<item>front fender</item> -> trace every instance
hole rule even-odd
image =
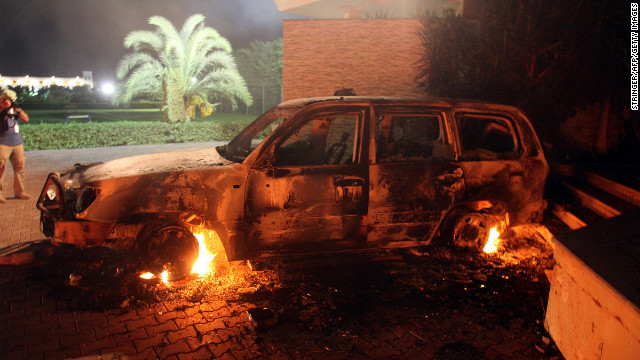
[[[190,219],[190,225],[205,227],[218,233],[225,248],[229,259],[240,259],[247,253],[246,243],[243,229],[245,185],[246,173],[242,164],[215,168],[141,175],[137,177],[112,178],[94,182],[86,185],[96,189],[96,198],[90,206],[76,217],[80,219],[103,222],[132,223],[142,220],[168,216],[177,219]]]

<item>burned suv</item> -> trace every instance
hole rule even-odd
[[[78,164],[66,171],[49,174],[38,201],[43,232],[56,244],[67,243],[79,246],[105,246],[134,250],[159,264],[165,262],[186,270],[198,254],[198,236],[206,237],[206,242],[219,238],[229,260],[251,259],[272,254],[309,253],[418,246],[441,238],[466,247],[479,248],[487,241],[489,229],[496,222],[519,224],[539,220],[543,209],[543,193],[548,167],[538,139],[528,119],[517,107],[476,102],[356,96],[303,99],[285,102],[266,112],[225,146],[138,156],[100,163]]]

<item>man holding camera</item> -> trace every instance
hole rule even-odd
[[[14,192],[16,197],[24,200],[32,198],[25,191],[24,176],[25,178],[25,154],[23,145],[19,130],[18,120],[24,121],[25,123],[29,121],[29,117],[20,107],[16,100],[17,97],[14,91],[8,89],[0,93],[0,204],[6,202],[2,189],[2,181],[7,162],[10,158],[14,172]]]

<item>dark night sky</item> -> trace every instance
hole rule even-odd
[[[271,41],[282,36],[282,18],[301,18],[294,15],[279,12],[272,0],[51,0],[0,0],[0,74],[8,76],[20,76],[25,75],[46,77],[54,75],[60,77],[81,76],[83,70],[93,71],[94,81],[110,81],[115,79],[115,69],[118,62],[127,51],[122,44],[126,34],[134,30],[154,30],[147,22],[150,16],[158,15],[168,18],[178,30],[190,15],[200,13],[206,17],[205,25],[213,28],[230,41],[234,50],[246,47],[254,40]]]

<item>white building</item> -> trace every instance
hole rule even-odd
[[[13,76],[8,76],[0,75],[0,88],[11,86],[15,87],[20,86],[33,88],[36,91],[44,87],[55,85],[70,88],[87,85],[91,88],[93,88],[94,84],[91,71],[83,71],[83,76],[69,77],[57,77],[53,76],[49,77],[33,77],[28,75],[19,77]]]

